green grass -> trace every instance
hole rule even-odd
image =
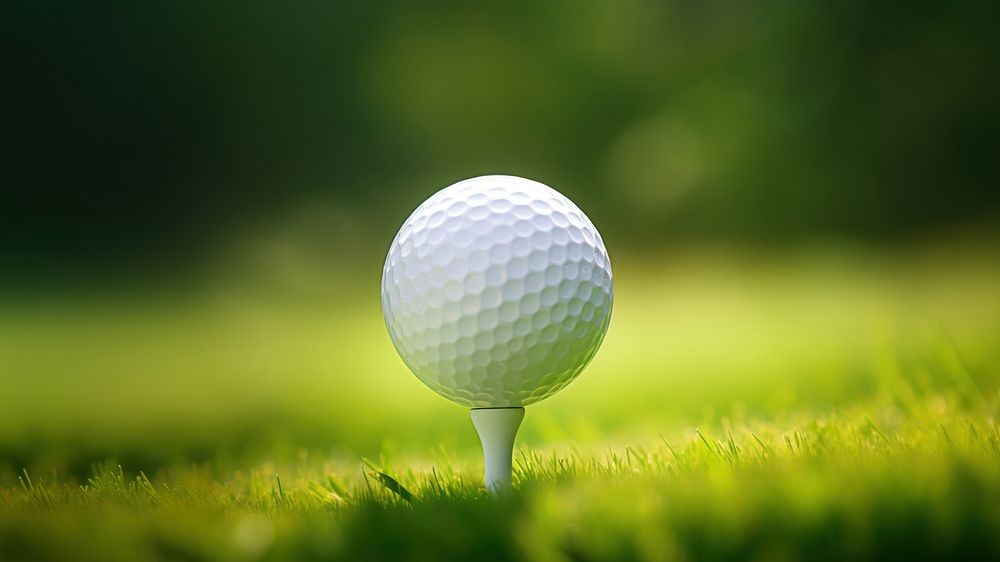
[[[0,328],[0,560],[504,560],[801,560],[964,559],[1000,557],[1000,270],[989,246],[968,245],[877,253],[825,248],[772,256],[717,250],[658,256],[623,256],[615,263],[617,296],[611,330],[601,352],[581,379],[551,399],[529,408],[517,444],[513,493],[493,499],[482,490],[478,444],[466,412],[423,388],[394,355],[379,318],[375,277],[331,282],[330,271],[301,272],[292,280],[248,284],[216,279],[197,291],[89,296],[7,304]]]
[[[619,446],[595,451],[519,449],[515,458],[515,490],[506,497],[490,498],[481,487],[477,461],[462,459],[417,466],[387,458],[369,464],[303,455],[296,463],[259,464],[218,477],[206,466],[174,466],[149,475],[106,464],[80,483],[55,476],[20,474],[16,485],[0,488],[0,547],[11,559],[138,560],[450,559],[460,558],[564,560],[641,559],[783,560],[788,559],[968,559],[1000,556],[1000,430],[993,419],[958,407],[939,395],[919,411],[906,413],[894,407],[858,407],[819,418],[803,414],[795,425],[781,426],[762,420],[741,420],[716,433],[698,430],[648,446]]]

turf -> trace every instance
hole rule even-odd
[[[201,466],[169,467],[149,476],[109,464],[95,469],[94,476],[79,482],[22,472],[17,485],[0,488],[0,547],[9,559],[36,558],[87,560],[318,559],[370,560],[421,559],[653,560],[884,559],[964,559],[1000,557],[1000,428],[986,416],[937,397],[906,413],[893,406],[857,408],[818,418],[803,415],[795,425],[781,426],[762,420],[742,420],[715,435],[701,430],[650,446],[626,446],[593,451],[519,449],[515,465],[515,490],[503,498],[490,498],[481,487],[476,461],[441,461],[417,468],[385,458],[367,463],[304,458],[286,465],[261,464],[217,478]]]
[[[234,291],[187,300],[144,296],[9,307],[0,324],[5,384],[0,411],[0,552],[1,560],[633,560],[768,560],[997,559],[1000,555],[1000,302],[1000,269],[984,254],[871,260],[858,254],[819,258],[814,250],[807,256],[745,262],[730,257],[676,256],[671,267],[651,271],[646,260],[624,258],[615,265],[619,292],[609,340],[586,374],[558,396],[529,408],[516,449],[514,491],[493,499],[481,488],[481,459],[467,413],[428,392],[397,362],[380,325],[375,293],[325,309],[321,291],[303,299]],[[300,283],[289,294],[309,293]]]

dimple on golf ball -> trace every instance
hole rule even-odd
[[[382,273],[382,307],[390,338],[409,369],[434,392],[468,407],[518,407],[538,402],[565,387],[582,371],[600,346],[609,324],[613,298],[612,272],[605,244],[591,221],[572,201],[544,184],[518,177],[494,175],[463,180],[433,194],[408,217],[392,243]]]

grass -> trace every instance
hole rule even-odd
[[[263,463],[216,479],[204,465],[165,467],[152,476],[106,463],[84,481],[21,473],[16,484],[0,488],[0,548],[10,559],[141,560],[453,559],[459,558],[559,560],[644,559],[728,560],[811,559],[964,559],[1000,557],[1000,430],[994,420],[961,407],[955,397],[935,396],[920,411],[905,413],[894,406],[859,406],[818,418],[804,413],[795,425],[781,426],[762,420],[742,420],[715,434],[699,429],[649,446],[620,446],[598,451],[518,449],[515,461],[515,490],[503,498],[490,498],[482,488],[477,461],[455,460],[418,468],[387,458],[368,463],[304,456],[289,465]]]
[[[582,378],[557,396],[529,408],[516,449],[513,493],[493,499],[482,489],[478,444],[465,412],[425,390],[395,359],[378,316],[376,295],[342,285],[330,293],[302,281],[286,291],[226,284],[225,291],[175,297],[140,295],[15,304],[0,321],[0,560],[689,560],[998,559],[1000,549],[1000,270],[987,250],[878,254],[820,251],[774,257],[701,252],[653,260],[623,257],[616,264],[618,296],[611,331],[600,354]]]

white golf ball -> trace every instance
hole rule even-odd
[[[411,371],[432,390],[460,404],[472,407],[509,407],[533,404],[564,388],[584,369],[602,342],[609,323],[613,297],[612,271],[606,249],[596,227],[571,200],[541,183],[519,177],[495,175],[464,180],[439,191],[417,208],[406,220],[390,247],[382,277],[382,309],[392,342]]]

